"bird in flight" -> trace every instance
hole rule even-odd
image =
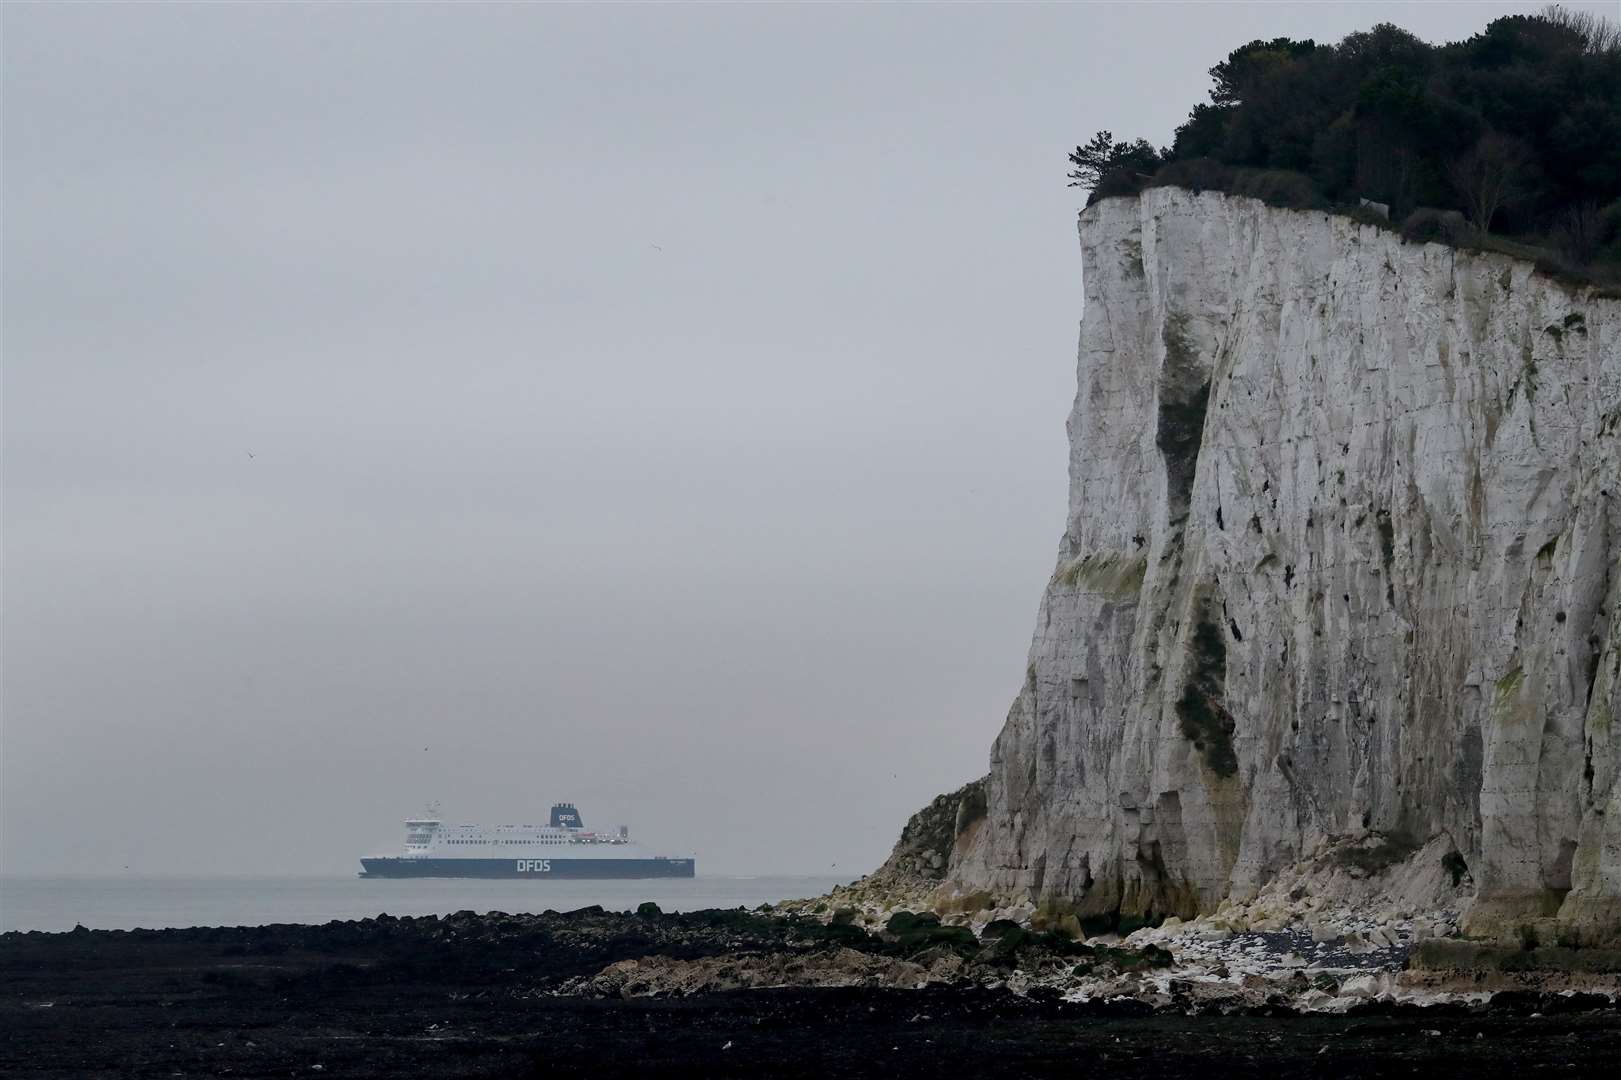
[[[246,451],[247,455],[250,459],[254,459],[256,456],[252,451]]]
[[[655,243],[649,245],[656,250],[661,252],[664,250],[662,246]]]

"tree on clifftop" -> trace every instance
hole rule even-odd
[[[1446,164],[1446,177],[1463,201],[1471,223],[1478,229],[1487,231],[1498,208],[1521,197],[1528,189],[1531,156],[1527,147],[1519,140],[1494,133],[1487,133],[1467,152]]]
[[[1095,188],[1102,177],[1110,173],[1121,171],[1151,172],[1162,163],[1162,156],[1147,140],[1139,139],[1134,143],[1115,142],[1110,131],[1099,131],[1085,146],[1079,146],[1068,156],[1073,169],[1069,175],[1072,186]]]

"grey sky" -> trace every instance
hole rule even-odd
[[[4,710],[0,863],[6,873],[351,872],[363,851],[398,843],[398,820],[434,797],[460,820],[534,820],[553,799],[574,799],[590,823],[620,823],[668,851],[696,850],[705,872],[864,872],[881,859],[910,810],[978,774],[1022,675],[1033,615],[1061,530],[1080,274],[1064,154],[1099,128],[1165,143],[1226,51],[1256,36],[1337,37],[1390,19],[1433,41],[1468,36],[1497,14],[1541,5],[733,6],[4,6]]]

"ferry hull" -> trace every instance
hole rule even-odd
[[[576,880],[591,879],[691,878],[695,876],[695,860],[690,858],[601,858],[581,859],[559,858],[529,859],[430,858],[377,857],[361,859],[363,878],[466,878],[539,880],[557,878]]]

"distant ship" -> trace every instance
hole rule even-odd
[[[650,855],[630,840],[625,826],[612,833],[585,831],[579,812],[571,802],[553,805],[548,825],[494,825],[445,824],[434,807],[426,817],[407,819],[404,854],[361,858],[361,878],[417,878],[428,877],[532,879],[566,878],[578,879],[694,878],[696,859]]]

